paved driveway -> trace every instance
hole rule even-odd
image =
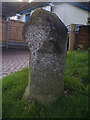
[[[2,77],[3,77],[13,72],[21,70],[23,67],[29,66],[29,50],[3,50],[2,55]]]

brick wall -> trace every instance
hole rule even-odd
[[[90,36],[90,26],[80,26],[79,31],[77,38],[77,48],[78,46],[78,45],[82,45],[84,50],[85,48],[87,50],[89,48],[90,42],[89,40]]]
[[[21,42],[25,42],[24,41],[22,37],[22,32],[23,26],[25,23],[20,21],[10,20],[10,32],[9,41]],[[2,42],[5,43],[6,43],[7,39],[7,35],[8,23],[7,21],[3,20],[2,23]]]

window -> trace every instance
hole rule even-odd
[[[17,20],[20,20],[20,16],[17,16]]]
[[[51,11],[54,12],[54,8],[55,7],[51,6]]]

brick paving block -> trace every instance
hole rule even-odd
[[[23,67],[29,66],[29,51],[27,50],[4,50],[2,54],[2,77],[3,77],[16,71],[20,71]]]
[[[2,72],[4,73],[1,73],[5,75],[6,73],[6,75],[10,73],[9,71],[7,72]]]

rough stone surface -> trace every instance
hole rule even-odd
[[[36,98],[39,102],[44,103],[52,101],[58,96],[63,93],[64,85],[64,75],[65,67],[67,42],[67,29],[65,25],[63,23],[55,14],[42,9],[37,9],[32,15],[29,20],[24,26],[23,31],[23,37],[28,44],[29,48],[31,52],[30,72],[30,90],[29,97],[32,98]]]

